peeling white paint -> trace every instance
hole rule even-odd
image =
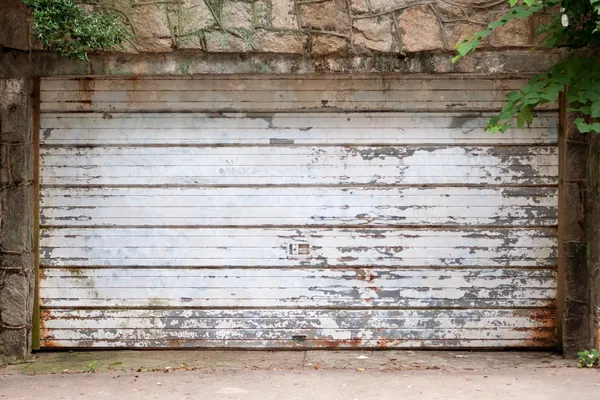
[[[558,140],[556,104],[548,104],[530,128],[494,137],[482,129],[494,110],[501,106],[506,92],[521,87],[521,80],[408,79],[332,76],[328,81],[315,76],[304,80],[227,77],[69,80],[45,78],[42,83],[40,237],[42,324],[42,347],[228,347],[232,348],[551,347],[556,341],[556,307]]]

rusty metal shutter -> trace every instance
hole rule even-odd
[[[530,128],[494,136],[482,130],[490,114],[501,106],[506,92],[523,84],[517,80],[425,78],[401,79],[388,75],[299,77],[282,76],[116,79],[43,79],[41,97],[41,343],[43,347],[228,347],[232,348],[407,347],[551,347],[556,345],[557,197],[558,170],[557,117],[553,104],[543,110]]]

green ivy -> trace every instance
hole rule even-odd
[[[590,350],[585,350],[581,352],[578,352],[578,362],[577,367],[582,368],[582,367],[591,368],[597,364],[600,357],[600,352],[596,349],[592,349]]]
[[[35,38],[41,41],[45,49],[54,51],[63,56],[83,60],[87,60],[88,51],[101,50],[111,50],[115,48],[122,48],[122,43],[131,36],[119,16],[111,12],[86,11],[72,0],[22,0],[31,10]]]
[[[549,48],[561,48],[566,50],[566,56],[546,71],[533,77],[519,91],[508,93],[506,103],[499,114],[491,119],[485,129],[493,132],[503,132],[513,127],[521,128],[532,121],[534,117],[532,111],[536,107],[543,104],[557,101],[560,93],[567,93],[568,110],[579,113],[580,117],[575,122],[581,132],[600,133],[600,123],[595,121],[600,118],[600,62],[597,51],[600,46],[600,0],[525,0],[521,3],[517,0],[509,0],[511,8],[506,15],[488,25],[486,29],[467,38],[456,45],[457,55],[453,58],[454,62],[474,51],[485,38],[514,19],[526,19],[544,10],[552,9],[555,15],[548,24],[541,26],[537,33],[543,38],[544,45]],[[516,117],[516,127],[512,123]],[[557,6],[561,6],[558,14]]]

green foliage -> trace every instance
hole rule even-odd
[[[536,107],[545,103],[557,101],[560,93],[568,92],[567,99],[569,110],[580,113],[580,117],[575,122],[581,132],[600,133],[600,122],[595,122],[600,116],[600,60],[596,52],[600,47],[600,0],[522,0],[509,0],[511,8],[506,15],[488,25],[486,29],[467,38],[456,45],[458,55],[453,58],[453,63],[475,50],[482,41],[497,29],[516,19],[526,19],[537,13],[552,8],[557,11],[556,7],[560,5],[561,13],[554,16],[549,23],[540,27],[537,33],[542,36],[544,46],[551,48],[563,48],[567,50],[565,57],[546,71],[533,77],[517,92],[512,92],[507,95],[507,101],[500,113],[489,121],[485,129],[493,132],[503,132],[513,127],[521,128],[532,122],[534,117],[532,111]],[[516,117],[516,126],[512,123]]]
[[[36,38],[43,43],[44,48],[54,51],[63,56],[82,60],[86,60],[88,51],[99,50],[110,50],[120,46],[131,36],[117,14],[106,12],[87,12],[72,0],[22,0],[31,10],[33,22],[33,28]]]
[[[590,368],[594,366],[598,363],[598,359],[600,358],[600,354],[596,348],[591,350],[586,350],[578,353],[578,362],[577,367],[581,368],[582,367]]]
[[[93,360],[85,369],[84,372],[96,372],[98,366],[98,362],[97,360]]]
[[[509,0],[511,7],[512,7],[508,14],[505,15],[498,20],[489,24],[487,28],[463,40],[456,45],[458,55],[453,58],[453,63],[476,49],[480,45],[481,41],[487,37],[497,29],[504,26],[511,21],[515,19],[519,19],[522,20],[527,18],[539,11],[549,6],[550,7],[558,4],[559,0],[546,0],[542,1],[538,0],[525,0],[525,4],[516,5],[518,0]]]

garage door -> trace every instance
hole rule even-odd
[[[556,343],[558,133],[556,112],[549,106],[529,128],[494,136],[482,130],[491,114],[502,106],[506,92],[523,84],[518,80],[402,79],[387,75],[299,77],[280,76],[130,79],[43,79],[41,94],[40,294],[42,347],[382,348],[387,347],[483,348],[496,347],[554,347]]]

